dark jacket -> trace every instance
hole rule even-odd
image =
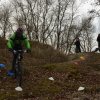
[[[75,43],[76,47],[80,47],[80,40],[76,40]]]
[[[97,38],[97,42],[100,42],[100,33]]]

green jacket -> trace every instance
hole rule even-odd
[[[18,43],[22,44],[20,45],[24,44],[27,49],[28,49],[32,48],[30,46],[30,44],[28,40],[24,34],[23,33],[23,37],[19,40],[16,40],[15,33],[9,38],[9,39],[7,43],[7,47],[10,49],[13,49],[15,46],[16,45],[15,42]]]

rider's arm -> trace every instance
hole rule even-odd
[[[10,49],[14,48],[12,46],[13,43],[11,39],[9,39],[7,43],[7,47]]]
[[[27,49],[31,49],[31,47],[29,41],[26,37],[25,35],[24,37],[24,41],[23,41],[25,45],[25,46]]]
[[[25,46],[27,49],[31,49],[30,44],[28,39],[25,39],[24,42]]]
[[[7,43],[7,47],[10,49],[14,48],[13,47],[13,39],[15,38],[15,34],[12,34],[14,35],[10,37]]]

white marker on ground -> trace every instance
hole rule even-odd
[[[84,87],[80,87],[79,86],[78,91],[82,91],[86,88]]]
[[[22,88],[18,86],[18,87],[15,88],[16,91],[22,91],[23,89]]]
[[[49,80],[54,81],[54,78],[53,77],[49,77]]]

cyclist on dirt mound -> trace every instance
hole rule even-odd
[[[23,50],[23,43],[24,45],[24,46],[27,50],[27,52],[30,52],[31,50],[30,44],[27,38],[24,33],[23,29],[22,28],[18,28],[14,34],[10,37],[7,43],[7,48],[8,46],[9,51],[13,52],[13,58],[12,65],[12,69],[7,73],[9,74],[13,74],[14,72],[15,65],[16,57],[17,55],[12,51],[17,50]],[[21,60],[23,56],[21,54]]]

